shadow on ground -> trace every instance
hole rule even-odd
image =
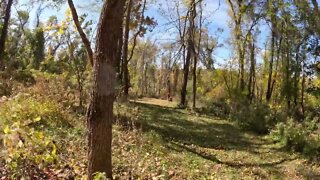
[[[248,150],[250,146],[254,146],[254,144],[244,137],[240,130],[231,123],[227,121],[221,120],[212,120],[203,117],[191,116],[182,110],[166,107],[141,103],[132,103],[142,109],[139,111],[141,111],[139,119],[142,126],[142,131],[154,131],[160,135],[164,140],[169,141],[173,141],[178,142],[185,145],[194,145],[199,146],[205,148],[218,149],[222,149],[226,150],[230,149],[241,150]]]
[[[195,114],[190,114],[188,111],[164,106],[139,102],[132,102],[128,105],[133,109],[138,109],[138,113],[134,115],[134,120],[126,117],[118,116],[116,124],[120,125],[125,130],[140,129],[144,132],[154,132],[164,140],[166,148],[179,153],[186,152],[217,164],[225,165],[233,169],[239,169],[241,171],[248,168],[258,174],[257,168],[261,170],[261,174],[256,176],[262,177],[270,173],[277,178],[285,177],[282,167],[292,164],[295,160],[299,161],[298,156],[289,153],[258,135],[254,135],[242,132],[234,123],[208,115],[202,116]],[[311,170],[307,172],[298,170],[294,172],[306,178],[318,178],[319,174]]]

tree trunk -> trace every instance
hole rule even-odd
[[[9,22],[11,13],[11,9],[13,2],[13,0],[8,0],[8,2],[6,6],[4,20],[1,33],[0,40],[0,70],[3,70],[4,68],[4,60],[5,44],[8,32]]]
[[[122,21],[122,26],[121,26],[119,31],[122,33],[118,35],[120,35],[119,38],[119,42],[118,40],[119,47],[117,51],[117,59],[119,60],[116,65],[116,70],[118,83],[121,85],[122,85],[122,64],[123,60],[122,58],[123,50],[122,52],[123,48],[123,43],[124,39],[123,34],[123,23]]]
[[[272,78],[273,72],[274,56],[275,38],[275,34],[274,29],[272,29],[271,46],[271,56],[269,64],[268,80],[267,89],[266,98],[267,102],[269,102],[271,98],[272,94]]]
[[[122,59],[123,63],[122,62],[123,83],[123,89],[124,97],[127,98],[129,93],[130,84],[129,80],[128,61],[128,46],[130,29],[129,25],[130,25],[131,14],[132,4],[132,0],[128,0],[127,9],[126,11],[125,24],[124,40],[123,47],[123,55]]]
[[[172,97],[171,92],[171,79],[170,74],[171,76],[171,71],[169,70],[167,70],[166,82],[167,96],[167,100],[170,101],[171,99],[171,95]]]
[[[288,38],[287,38],[286,47],[286,56],[285,73],[285,96],[287,101],[287,105],[288,111],[289,112],[291,108],[291,95],[292,95],[291,91],[292,86],[291,83],[291,79],[290,74],[291,76],[290,67],[291,63],[290,62],[291,54],[289,46],[289,42]],[[286,32],[286,37],[289,37],[288,36],[288,32]]]
[[[243,43],[241,39],[241,31],[242,33],[241,25],[241,21],[242,17],[240,15],[236,21],[235,20],[236,38],[237,43],[238,49],[237,47],[238,52],[239,62],[239,81],[240,91],[243,92],[245,87],[245,82],[244,78],[245,68],[244,70],[245,62],[244,63],[245,56],[245,52],[243,47],[245,47],[244,45],[240,45]]]
[[[72,0],[68,0],[68,4],[72,14],[73,20],[77,29],[78,32],[86,49],[90,63],[93,67],[93,53],[90,42],[87,37],[83,30],[79,21],[79,18],[73,2]]]
[[[107,178],[112,178],[111,144],[112,140],[113,105],[115,93],[116,71],[116,66],[118,59],[116,59],[117,55],[117,50],[120,46],[116,43],[118,40],[120,31],[119,30],[122,23],[123,13],[125,2],[124,0],[106,0],[103,6],[97,31],[96,46],[94,58],[94,78],[93,89],[87,116],[88,136],[88,179],[93,180],[93,173],[100,172],[106,173]]]
[[[197,73],[196,75],[197,65],[198,58],[200,55],[201,44],[202,34],[202,26],[203,10],[201,2],[200,3],[200,10],[199,27],[199,37],[197,46],[197,53],[196,53],[194,48],[194,53],[195,54],[194,59],[193,79],[193,109],[197,108],[196,107],[196,103],[197,85]],[[196,7],[194,7],[194,12],[195,16],[197,14],[196,9]]]
[[[293,82],[294,86],[293,95],[293,100],[295,107],[298,105],[298,98],[299,84],[299,80],[301,68],[300,65],[301,67],[300,63],[301,64],[299,55],[299,51],[302,43],[299,43],[296,48],[295,57],[295,62],[296,60],[294,67],[294,84]]]
[[[195,0],[192,0],[190,4],[190,8],[189,23],[188,33],[187,48],[187,55],[186,60],[184,66],[184,74],[182,87],[181,92],[180,106],[182,107],[186,107],[187,105],[186,101],[187,89],[188,78],[189,74],[189,70],[191,58],[195,56],[195,54],[194,49],[195,51],[194,42],[194,36],[196,12],[196,4]]]
[[[282,35],[280,35],[280,37],[277,49],[277,59],[275,69],[275,73],[272,84],[271,89],[271,91],[272,93],[275,87],[276,82],[278,77],[278,72],[280,57],[281,53],[280,50],[281,52],[282,40]]]
[[[248,99],[251,105],[254,96],[255,86],[255,70],[256,66],[255,53],[255,48],[254,39],[252,39],[252,42],[250,48],[251,51],[250,56],[250,73],[248,87]]]
[[[184,63],[184,69],[183,82],[181,92],[181,97],[180,104],[183,108],[184,107],[186,106],[186,102],[187,86],[188,80],[189,70],[191,55],[191,51],[188,49],[185,65]],[[188,44],[190,43],[189,41]]]
[[[240,70],[239,68],[240,74],[240,88],[241,92],[243,92],[245,87],[244,74],[245,72],[244,63],[245,65],[244,60],[245,56],[243,51],[241,50],[240,49],[239,56],[239,62]]]
[[[305,108],[304,104],[305,100],[304,101],[305,97],[305,60],[303,60],[302,65],[302,75],[301,90],[301,105],[303,120],[305,117]]]
[[[174,72],[173,88],[173,90],[172,95],[175,96],[176,94],[178,83],[179,75],[179,71],[180,71],[179,67],[175,67]]]
[[[147,73],[149,66],[148,62],[144,61],[145,62],[143,74],[143,82],[144,92],[145,90],[144,94],[145,96],[148,95],[148,78]]]
[[[195,109],[196,107],[196,95],[197,85],[196,87],[197,79],[197,72],[196,74],[197,66],[197,58],[198,57],[194,56],[193,72],[193,89],[192,87],[193,91],[193,101],[192,108]]]

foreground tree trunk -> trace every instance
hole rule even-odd
[[[120,31],[119,30],[122,25],[122,22],[125,0],[105,0],[100,17],[100,20],[98,25],[96,46],[94,58],[94,77],[93,90],[87,115],[88,137],[88,176],[89,180],[92,180],[94,173],[99,172],[106,173],[107,178],[112,178],[111,144],[112,140],[113,101],[114,103],[116,77],[117,51],[119,47],[118,40]]]
[[[4,60],[5,44],[8,32],[9,22],[11,13],[11,9],[13,2],[13,0],[8,0],[8,2],[6,6],[4,20],[1,32],[0,41],[0,70],[3,70],[4,68]]]

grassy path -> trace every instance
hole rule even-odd
[[[152,156],[157,156],[155,163],[159,162],[159,166],[163,166],[164,176],[159,176],[159,179],[262,179],[320,179],[320,171],[319,164],[312,163],[298,154],[290,153],[283,150],[279,144],[274,144],[265,137],[241,131],[231,122],[214,117],[195,114],[189,112],[185,110],[174,109],[174,103],[170,103],[166,101],[153,99],[143,99],[132,103],[131,104],[139,111],[137,120],[142,128],[142,132],[154,134],[157,138],[157,143],[149,142],[150,148],[154,151]],[[145,146],[140,149],[140,154],[148,153]]]

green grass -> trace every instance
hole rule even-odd
[[[280,144],[274,144],[266,137],[244,132],[237,128],[235,124],[229,121],[210,116],[200,115],[168,106],[158,100],[154,101],[150,100],[133,102],[129,104],[129,108],[134,109],[133,120],[137,126],[137,137],[140,141],[133,145],[136,156],[130,155],[131,159],[137,159],[137,164],[143,164],[142,169],[147,167],[147,172],[142,174],[141,169],[138,168],[130,174],[135,174],[135,177],[148,178],[157,176],[161,179],[270,179],[315,179],[320,178],[320,166],[298,154],[290,153],[284,151]],[[117,161],[114,165],[117,167],[121,164],[123,157],[116,157]],[[125,163],[130,163],[129,160]]]

